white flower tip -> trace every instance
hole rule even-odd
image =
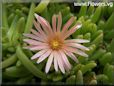
[[[33,57],[32,56],[31,60],[37,59]]]
[[[89,51],[91,49],[87,48],[86,51]]]
[[[65,74],[65,71],[60,71],[64,74]]]
[[[30,58],[32,59],[30,60],[33,60],[37,58],[34,56]]]
[[[45,70],[46,75],[49,71],[48,69],[45,69]]]
[[[23,36],[26,36],[28,34],[24,33],[23,32]]]
[[[24,42],[26,42],[26,39],[23,39]]]
[[[23,47],[23,49],[29,49],[27,47]]]
[[[87,42],[90,42],[88,39]]]
[[[78,24],[77,24],[76,28],[77,26],[77,30],[78,29],[82,27],[82,24],[80,23]]]
[[[75,60],[76,63],[80,63],[79,62],[78,58],[77,60]]]
[[[33,56],[31,59],[32,60],[34,60]]]
[[[35,13],[34,12],[34,15],[37,19],[39,15]]]
[[[87,53],[85,56],[86,57],[88,57]]]
[[[38,65],[41,61],[39,60],[37,61]]]

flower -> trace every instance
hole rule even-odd
[[[82,45],[81,44],[81,43],[85,43],[89,42],[88,40],[80,39],[69,39],[68,37],[72,34],[83,25],[79,23],[74,25],[75,26],[70,27],[74,21],[75,19],[75,17],[73,16],[69,19],[67,23],[64,25],[62,29],[61,30],[62,24],[62,16],[60,12],[59,13],[58,15],[54,14],[52,18],[52,28],[51,26],[47,20],[40,16],[36,14],[35,13],[36,20],[34,20],[34,25],[36,29],[31,29],[31,32],[33,33],[28,34],[24,34],[25,37],[29,37],[26,39],[24,39],[24,43],[25,42],[30,45],[23,48],[25,48],[34,51],[39,51],[36,54],[31,57],[32,61],[34,59],[38,59],[37,62],[38,64],[47,58],[48,58],[45,69],[45,72],[48,73],[52,64],[54,64],[54,68],[56,72],[57,71],[60,69],[61,72],[64,73],[66,72],[64,71],[69,71],[71,69],[71,65],[68,59],[69,58],[70,58],[76,62],[78,63],[78,60],[75,54],[81,55],[82,56],[87,57],[89,56],[85,53],[84,52],[85,50],[89,50],[88,48]]]

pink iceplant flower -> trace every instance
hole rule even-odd
[[[52,64],[54,65],[54,68],[56,72],[60,69],[61,72],[64,73],[66,72],[64,71],[69,71],[71,69],[71,65],[68,59],[69,58],[70,58],[76,62],[78,63],[78,60],[75,54],[82,55],[80,56],[88,57],[88,55],[83,51],[89,50],[88,48],[82,45],[81,44],[81,43],[85,43],[89,42],[88,40],[80,39],[73,39],[67,38],[83,25],[79,23],[77,24],[76,24],[70,28],[75,19],[75,17],[73,16],[68,20],[66,24],[62,27],[62,16],[60,12],[58,13],[60,14],[56,15],[54,14],[52,18],[52,28],[51,26],[47,20],[40,16],[36,14],[35,15],[37,21],[34,20],[34,25],[36,29],[37,30],[33,29],[30,31],[33,33],[28,34],[24,34],[25,37],[29,37],[26,39],[24,39],[24,43],[25,42],[30,45],[23,48],[25,48],[34,51],[39,51],[36,54],[31,57],[32,61],[33,59],[37,59],[37,63],[39,63],[48,58],[45,69],[45,72],[48,73]]]

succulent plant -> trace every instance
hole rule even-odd
[[[2,68],[2,84],[10,83],[17,84],[33,84],[50,85],[48,84],[63,85],[68,84],[72,85],[76,84],[81,85],[92,85],[105,84],[110,85],[114,84],[114,6],[112,7],[107,7],[109,6],[104,7],[100,6],[96,7],[92,6],[86,7],[88,6],[75,7],[74,8],[73,3],[52,3],[48,1],[49,2],[45,3],[44,4],[42,0],[38,5],[34,3],[3,3],[2,6],[2,28],[1,26],[2,34],[2,61],[0,64],[0,71]],[[79,61],[79,63],[74,62],[71,58],[69,61],[72,65],[71,71],[65,72],[65,74],[61,73],[61,71],[55,72],[54,69],[53,64],[51,67],[49,73],[45,74],[45,66],[47,59],[42,62],[39,64],[36,63],[36,61],[30,59],[33,55],[33,54],[37,52],[23,49],[23,46],[27,45],[23,42],[24,37],[25,38],[22,33],[30,33],[31,29],[33,26],[34,17],[34,13],[36,13],[43,17],[51,24],[52,24],[52,16],[55,14],[59,14],[57,13],[61,12],[63,18],[62,23],[62,27],[72,16],[76,17],[71,27],[77,23],[81,23],[82,25],[83,26],[70,36],[71,39],[83,39],[91,41],[83,45],[89,48],[89,51],[85,51],[88,55],[88,57],[78,56],[76,57]]]

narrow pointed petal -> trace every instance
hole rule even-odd
[[[53,15],[52,20],[52,27],[54,32],[56,32],[56,15]]]
[[[40,34],[44,37],[46,37],[46,35],[42,29],[41,28],[39,23],[34,20],[33,22],[35,27]]]
[[[58,70],[58,68],[57,57],[55,53],[55,50],[54,52],[54,66],[56,73]]]
[[[47,64],[46,62],[45,72],[48,73],[53,61],[53,52],[52,52],[48,59]]]
[[[61,57],[57,51],[56,54],[58,65],[60,69],[63,74],[65,73],[65,71],[62,60],[61,61]]]
[[[35,35],[39,37],[40,33],[33,29],[31,29],[31,32]]]
[[[44,49],[49,49],[49,46],[45,45],[41,45],[43,46],[28,46],[23,48],[31,50],[34,51],[35,51],[38,50],[36,51]]]
[[[38,14],[34,13],[35,18],[37,19],[38,18]]]
[[[77,54],[81,56],[88,57],[88,55],[82,51],[71,47],[66,46],[68,47],[65,47],[66,50],[73,53]]]
[[[84,39],[71,39],[69,40],[65,40],[65,43],[87,43],[91,41]]]
[[[72,53],[65,50],[64,51],[66,54],[68,56],[77,63],[79,63],[79,62],[76,56]]]
[[[45,40],[40,37],[37,36],[33,34],[22,34],[26,37],[30,37],[29,38],[37,40],[43,42],[47,42]]]
[[[75,25],[70,29],[69,29],[63,37],[65,38],[63,39],[65,39],[71,35],[72,34],[83,25],[81,24],[77,24]]]
[[[62,24],[62,16],[60,12],[59,11],[58,19],[57,32],[61,32],[60,31]]]
[[[63,26],[62,33],[65,33],[71,25],[75,19],[75,17],[71,17],[65,25]]]
[[[53,51],[49,49],[47,52],[46,52],[41,56],[39,58],[37,62],[38,63],[42,62],[45,58],[46,59],[51,53]]]
[[[31,45],[40,45],[47,44],[45,43],[38,41],[30,39],[24,39],[23,41]]]
[[[88,55],[82,51],[77,49],[75,53],[85,57],[88,57]]]
[[[37,19],[38,21],[42,26],[45,32],[48,34],[52,33],[52,30],[50,25],[49,22],[42,17],[38,15],[37,14]]]
[[[68,43],[65,45],[77,48],[82,50],[86,50],[89,51],[89,48],[86,47],[80,44],[74,43]]]
[[[59,52],[65,64],[65,66],[66,64],[68,68],[71,69],[71,65],[68,60],[66,56],[62,50],[59,51]]]
[[[48,49],[44,49],[46,50],[42,50],[37,53],[31,57],[32,60],[37,58],[44,54]]]

